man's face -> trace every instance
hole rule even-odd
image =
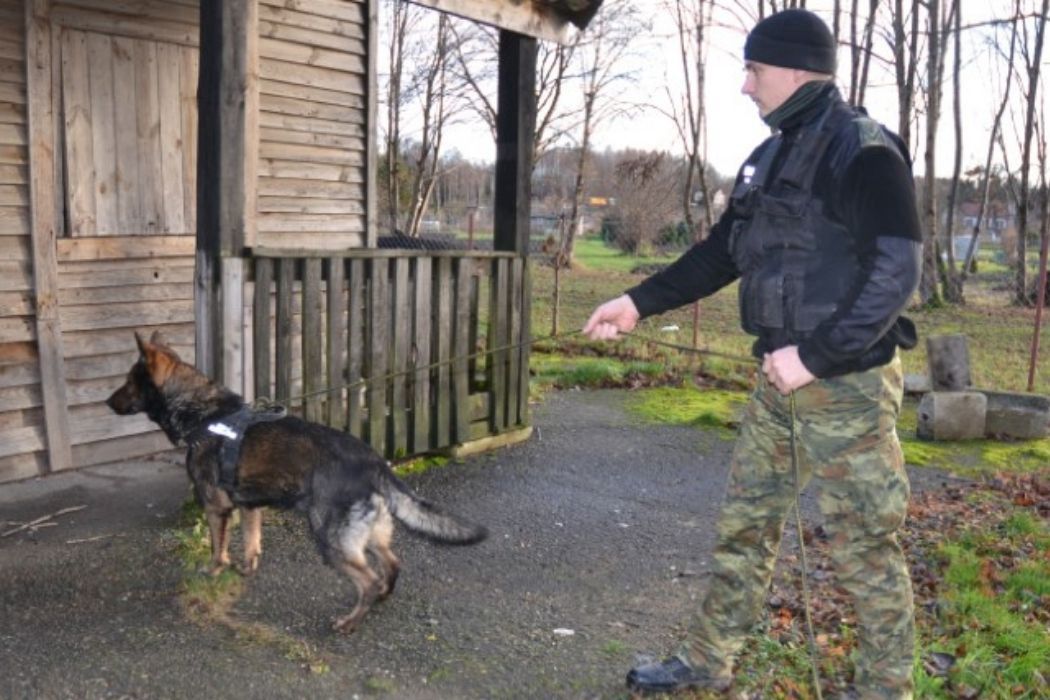
[[[753,61],[745,61],[745,79],[741,92],[751,98],[758,108],[760,116],[764,117],[784,103],[804,81],[806,72],[796,69],[770,65]]]

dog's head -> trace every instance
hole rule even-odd
[[[143,339],[141,335],[135,332],[135,337],[140,353],[138,360],[133,364],[126,377],[125,383],[106,400],[106,404],[118,415],[128,415],[148,410],[151,399],[158,397],[163,386],[182,362],[176,352],[165,344],[159,332],[154,332],[149,341]]]

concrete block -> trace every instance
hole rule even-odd
[[[923,394],[932,390],[929,376],[925,374],[904,374],[904,392],[907,394]]]
[[[983,393],[976,391],[933,391],[923,396],[918,408],[917,436],[921,439],[932,440],[960,440],[984,438],[987,408],[987,398]]]
[[[936,335],[927,337],[927,360],[932,387],[934,391],[953,390],[968,390],[971,386],[971,376],[967,336],[959,334],[954,335]]]
[[[985,435],[989,437],[1004,437],[1018,439],[1036,439],[1050,436],[1050,397],[1036,394],[982,390],[987,400]]]

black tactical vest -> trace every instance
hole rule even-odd
[[[843,128],[858,128],[860,145],[885,145],[900,153],[878,124],[842,101],[833,101],[817,121],[802,127],[777,173],[770,178],[770,168],[779,149],[783,147],[783,135],[774,136],[749,177],[746,169],[730,200],[738,218],[730,234],[729,249],[741,276],[739,288],[740,314],[744,330],[752,335],[779,340],[777,344],[798,344],[837,310],[837,306],[861,278],[857,250],[847,229],[828,215],[828,204],[813,195],[813,179],[833,137]]]

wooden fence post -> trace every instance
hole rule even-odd
[[[244,247],[255,242],[258,147],[258,0],[202,0],[200,7],[200,64],[198,94],[199,131],[197,185],[197,240],[195,281],[196,367],[237,391],[244,392],[243,289],[231,289],[244,283]]]

